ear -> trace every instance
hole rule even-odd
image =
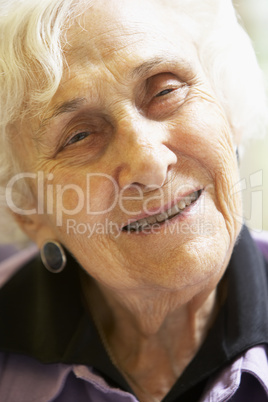
[[[40,249],[45,242],[50,239],[55,239],[55,235],[52,229],[51,229],[44,216],[39,214],[23,215],[12,212],[13,216],[15,220],[23,232],[32,240],[36,243],[39,249]]]

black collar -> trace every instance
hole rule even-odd
[[[54,275],[45,270],[39,258],[35,258],[20,270],[0,291],[0,350],[7,352],[24,354],[34,357],[44,363],[54,363],[58,362],[90,365],[100,372],[109,382],[126,390],[131,391],[127,383],[109,359],[91,318],[84,309],[80,296],[81,294],[78,273],[80,267],[69,254],[67,267],[61,274]],[[197,400],[185,396],[194,389],[200,393],[208,377],[247,349],[258,344],[268,343],[268,271],[263,258],[257,249],[246,228],[244,227],[232,255],[226,274],[228,278],[228,292],[226,300],[220,311],[216,320],[200,350],[163,401],[168,402],[183,400]]]

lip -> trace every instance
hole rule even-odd
[[[155,207],[148,210],[149,213],[143,213],[135,215],[136,216],[129,219],[128,220],[128,221],[123,224],[122,224],[120,228],[121,232],[125,232],[122,229],[132,223],[141,219],[147,218],[151,216],[156,214],[160,214],[165,212],[169,209],[173,207],[175,205],[179,203],[179,201],[193,193],[197,191],[201,192],[198,198],[194,203],[193,203],[184,209],[187,210],[190,206],[195,204],[196,201],[198,201],[201,196],[204,189],[205,188],[197,188],[189,191],[182,195],[181,195],[173,200],[173,201],[166,204],[162,207]],[[175,214],[174,218],[177,216]],[[164,222],[160,223],[163,224]]]

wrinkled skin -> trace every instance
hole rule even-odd
[[[65,55],[69,68],[65,69],[61,85],[46,111],[46,124],[37,132],[39,121],[33,119],[29,130],[26,122],[20,154],[27,153],[29,170],[54,174],[50,184],[61,185],[75,184],[86,192],[86,178],[88,174],[101,173],[90,181],[90,210],[108,211],[97,215],[87,214],[86,205],[75,215],[62,214],[62,225],[57,226],[58,214],[36,214],[23,223],[24,229],[40,246],[48,239],[56,239],[72,252],[86,272],[97,281],[100,294],[87,276],[82,275],[85,294],[91,289],[91,293],[106,303],[103,314],[111,309],[113,318],[113,330],[106,336],[121,365],[135,377],[151,394],[161,398],[180,374],[202,342],[215,312],[216,288],[226,268],[240,228],[235,216],[241,216],[240,195],[233,195],[233,189],[238,180],[234,135],[231,131],[224,111],[217,100],[203,71],[193,39],[187,30],[184,16],[179,14],[176,25],[169,23],[168,15],[152,2],[112,1],[96,1],[69,30]],[[119,237],[109,233],[95,233],[90,237],[67,230],[69,219],[75,219],[76,223],[101,224],[111,221],[121,228],[133,217],[138,219],[145,203],[152,210],[184,195],[188,191],[203,190],[193,209],[182,219],[175,219],[164,225],[155,233],[120,233]],[[65,209],[75,209],[79,200],[74,190],[65,191],[62,201]],[[49,119],[59,104],[80,98],[76,106]],[[115,183],[120,191],[125,188],[124,195],[133,199],[124,200],[125,210],[118,203],[111,209],[115,195]],[[163,371],[148,370],[148,360],[152,365],[157,351]],[[208,230],[191,230],[196,224]],[[59,203],[54,192],[51,205]],[[170,351],[178,358],[170,362]],[[177,342],[170,341],[175,330]],[[137,387],[136,392],[147,399]],[[135,356],[129,353],[130,344]],[[181,229],[172,232],[172,226]]]

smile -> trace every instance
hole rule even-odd
[[[176,204],[172,207],[161,213],[149,216],[130,223],[122,228],[122,231],[132,232],[141,231],[145,229],[149,228],[156,224],[160,224],[165,222],[177,216],[197,200],[200,196],[202,191],[198,190],[190,194],[183,198]]]

